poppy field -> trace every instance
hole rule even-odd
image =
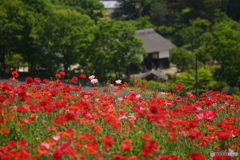
[[[139,88],[131,87],[126,83],[121,84],[121,80],[115,81],[115,84],[110,84],[105,88],[97,87],[98,80],[94,75],[88,76],[82,74],[77,77],[71,78],[69,82],[74,84],[83,79],[87,80],[93,84],[92,90],[86,92],[83,87],[79,85],[68,85],[62,82],[61,78],[65,76],[65,72],[61,72],[55,75],[55,80],[26,77],[24,84],[19,84],[17,81],[19,74],[15,71],[10,79],[11,83],[5,82],[0,82],[0,159],[21,160],[119,160],[240,160],[239,155],[231,156],[210,156],[210,152],[240,153],[240,124],[239,120],[240,108],[240,102],[226,92],[210,91],[197,96],[189,92],[183,94],[179,94],[184,86],[180,84],[176,84],[173,88],[174,92],[169,92],[151,93],[149,97],[142,96],[147,93],[144,87],[148,84],[135,81],[134,84]],[[128,94],[120,94],[125,90],[129,90]]]

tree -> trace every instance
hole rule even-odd
[[[146,53],[146,52],[143,47],[143,42],[139,39],[137,38],[135,34],[135,30],[131,24],[132,23],[124,22],[117,21],[112,23],[114,23],[115,27],[110,31],[115,33],[113,39],[114,37],[115,41],[111,48],[114,52],[113,56],[111,57],[112,65],[113,68],[115,73],[119,73],[124,72],[129,78],[130,70],[130,64],[140,64],[140,57],[136,56],[138,55],[142,55]]]
[[[58,1],[67,6],[69,6],[73,9],[83,14],[85,14],[89,16],[92,19],[96,21],[101,17],[103,17],[102,12],[106,10],[101,2],[97,0],[58,0]]]
[[[193,69],[194,67],[194,59],[195,59],[193,54],[192,54],[188,51],[182,48],[174,48],[170,50],[171,55],[170,56],[169,61],[174,64],[175,64],[177,68],[178,68],[180,72],[185,71],[189,69]]]
[[[65,9],[53,8],[49,12],[42,24],[34,31],[34,37],[37,45],[42,46],[43,53],[45,53],[40,56],[44,59],[48,59],[55,60],[56,64],[62,63],[64,67],[64,71],[67,72],[70,66],[71,65],[80,63],[81,61],[85,61],[85,57],[88,52],[89,47],[92,42],[94,38],[93,34],[95,26],[93,21],[86,15],[81,14],[75,10],[71,10],[70,8]],[[42,61],[46,65],[50,63],[46,61]]]
[[[191,25],[191,26],[186,27],[179,31],[178,33],[183,39],[186,44],[190,43],[191,47],[191,50],[193,53],[194,47],[197,47],[201,45],[201,42],[199,41],[199,37],[201,37],[201,35],[209,30],[210,22],[206,20],[198,18],[197,19],[190,21]]]
[[[41,25],[45,19],[47,12],[52,6],[50,0],[33,0],[29,1],[25,0],[19,1],[21,0],[14,0],[12,1],[4,0],[0,2],[0,8],[3,7],[3,9],[0,9],[0,12],[5,13],[3,14],[0,13],[2,16],[0,19],[0,24],[1,40],[2,44],[1,51],[2,55],[1,57],[2,63],[2,67],[5,68],[4,61],[5,61],[5,57],[10,58],[17,59],[12,57],[16,55],[10,55],[17,53],[21,55],[23,62],[28,62],[29,71],[33,71],[40,62],[46,62],[50,58],[42,60],[43,54],[44,56],[43,50],[43,46],[37,45],[35,39],[33,32],[35,30],[42,30]],[[9,65],[9,60],[8,63]]]
[[[151,18],[148,16],[143,16],[145,17],[141,17],[135,20],[131,20],[128,22],[132,22],[132,23],[136,30],[140,29],[149,28],[156,28],[154,27],[156,26],[151,23],[150,23],[149,19]]]
[[[169,8],[168,10],[166,2],[161,2],[163,3],[157,2],[156,2],[152,4],[150,9],[150,13],[151,21],[154,25],[158,26],[165,25],[169,25],[168,21],[167,16],[169,13]]]
[[[113,12],[113,18],[117,19],[128,20],[134,20],[145,16],[149,16],[150,14],[149,12],[152,4],[155,2],[159,1],[157,0],[118,0],[119,4],[120,4],[118,8]]]
[[[30,10],[28,10],[23,22],[24,28],[23,30],[19,31],[19,34],[23,37],[18,41],[19,45],[16,46],[16,52],[21,54],[24,59],[28,64],[29,73],[30,72],[35,72],[37,66],[38,68],[39,64],[41,67],[41,63],[49,60],[50,57],[48,57],[48,59],[44,59],[44,61],[42,58],[44,54],[43,46],[38,44],[38,43],[35,38],[39,36],[41,35],[39,35],[35,36],[34,34],[35,30],[43,30],[42,25],[43,22],[45,18],[45,16],[40,13],[37,13]],[[48,63],[53,63],[51,62],[50,62]]]
[[[213,26],[213,30],[214,40],[211,44],[212,49],[211,52],[213,59],[217,60],[220,66],[215,72],[215,77],[220,81],[226,81],[229,85],[233,87],[237,85],[239,82],[240,68],[239,64],[240,58],[240,31],[238,27],[238,23],[234,21],[230,20],[232,21],[225,22],[221,22],[217,23]]]
[[[211,22],[216,18],[215,16],[221,12],[225,3],[221,3],[228,0],[220,0],[222,1],[216,0],[195,0],[195,1],[193,4],[191,0],[185,0],[187,1],[183,1],[184,5],[185,9],[184,7],[181,17],[183,23],[184,22],[185,24],[189,23],[189,21],[197,18],[206,19],[210,21]]]
[[[49,9],[54,6],[53,5],[52,2],[53,4],[54,0],[21,0],[24,4],[27,11],[30,11],[34,13],[43,13],[41,14],[46,15],[48,10]]]
[[[24,11],[23,3],[19,0],[14,0],[10,1],[6,0],[2,0],[1,2],[0,0],[0,63],[1,71],[6,72],[6,67],[5,63],[6,57],[11,55],[12,51],[14,51],[17,44],[17,40],[21,38],[21,35],[18,34],[18,31],[23,30],[24,26],[22,24],[23,18],[25,14]]]
[[[206,64],[208,62],[213,60],[212,57],[209,52],[210,48],[205,46],[202,46],[194,50],[195,56],[196,54],[198,59],[201,63]]]
[[[12,54],[8,56],[6,60],[6,64],[7,68],[11,69],[15,71],[15,70],[19,70],[20,67],[27,67],[27,65],[28,64],[24,63],[24,61],[23,57],[19,54]]]
[[[96,38],[91,48],[94,48],[93,52],[95,53],[88,56],[88,61],[91,66],[95,72],[95,73],[101,80],[106,79],[106,73],[114,73],[117,78],[120,74],[124,73],[129,76],[129,70],[130,64],[140,64],[140,58],[136,55],[140,55],[146,53],[142,45],[144,43],[138,39],[135,34],[135,30],[131,23],[131,22],[118,21],[112,20],[106,20],[104,19],[100,21],[99,20],[98,25],[99,29],[95,36]]]
[[[113,14],[112,12],[113,18],[117,19],[128,20],[132,20],[136,19],[140,17],[140,13],[141,11],[139,10],[140,4],[140,0],[118,0],[119,5],[120,4],[118,8],[114,10]]]

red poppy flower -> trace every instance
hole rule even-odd
[[[54,127],[47,127],[48,132],[52,132],[56,131],[56,128]]]
[[[42,84],[41,83],[41,82],[40,78],[34,78],[34,81],[36,85]]]
[[[144,139],[151,139],[151,135],[147,134],[145,134],[141,137]]]
[[[74,78],[73,76],[69,82],[72,83],[77,83],[78,79],[75,75]]]
[[[105,137],[100,137],[100,140],[104,142],[104,149],[105,151],[109,151],[111,148],[111,147],[115,141],[111,136],[103,136]]]
[[[91,125],[92,132],[93,131],[98,133],[102,131],[102,127],[97,124],[95,124]]]
[[[103,89],[104,94],[105,93],[110,91],[107,89]]]
[[[78,77],[82,78],[86,78],[88,77],[84,74],[82,74]]]
[[[14,78],[10,78],[9,80],[13,82],[17,82],[18,81]]]
[[[199,153],[192,153],[188,156],[190,156],[192,160],[206,160],[206,158],[203,154]]]
[[[172,88],[175,90],[180,90],[184,87],[183,86],[182,84],[178,84]]]
[[[155,140],[146,140],[144,146],[144,148],[141,152],[141,156],[144,157],[152,157],[153,156],[152,152],[157,152],[157,149],[160,148],[160,145],[157,145]]]
[[[133,84],[136,85],[140,83],[138,81],[134,81]]]
[[[110,136],[103,136],[105,137],[100,137],[100,141],[101,139],[105,144],[110,145],[111,145],[116,141]]]
[[[64,72],[60,72],[58,73],[62,76],[65,76],[67,74]]]
[[[217,135],[219,139],[226,139],[231,137],[232,135],[233,134],[229,131],[217,131],[216,130],[215,135]]]
[[[131,152],[131,148],[134,147],[130,144],[128,144],[122,143],[121,146],[123,151],[127,152]]]
[[[96,135],[86,134],[88,133],[84,134],[77,135],[79,136],[77,137],[79,140],[86,141],[94,141],[96,137],[94,136]]]
[[[107,86],[113,88],[114,86],[114,84],[110,84]]]
[[[59,74],[55,74],[55,78],[61,78],[61,75]]]
[[[82,89],[82,87],[80,86],[76,86],[72,87],[72,90],[75,91],[81,91]]]
[[[201,131],[198,129],[192,129],[191,132],[190,130],[187,136],[187,137],[192,139],[193,140],[197,138],[201,135]]]
[[[141,82],[141,85],[143,86],[147,86],[149,85],[145,82]]]
[[[238,120],[236,118],[232,117],[228,117],[224,118],[224,121],[231,123],[237,122]]]
[[[45,84],[49,83],[49,80],[48,79],[44,79],[43,82]]]
[[[181,159],[177,156],[173,155],[159,155],[159,156],[154,158],[154,160],[179,160]]]
[[[19,145],[18,144],[18,142],[12,140],[7,142],[7,146],[12,147]]]
[[[20,77],[19,76],[18,71],[14,71],[11,73],[14,78]]]
[[[31,84],[33,82],[33,78],[30,76],[26,78],[25,77],[25,81],[29,84]]]
[[[29,143],[25,140],[21,140],[18,142],[18,146],[19,145],[23,147],[27,146],[28,144]]]
[[[127,152],[131,152],[131,148],[133,147],[132,142],[132,140],[124,140],[123,142],[122,140],[121,146],[123,151]]]
[[[6,134],[10,133],[10,130],[8,128],[4,128],[0,130],[2,131],[1,132]]]

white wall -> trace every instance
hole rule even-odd
[[[159,57],[157,58],[168,58],[170,56],[169,51],[160,51],[159,53]]]
[[[28,72],[29,71],[28,67],[19,67],[18,71],[21,72]]]

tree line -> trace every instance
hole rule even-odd
[[[106,80],[107,75],[112,73],[117,76],[122,73],[129,75],[129,68],[131,64],[140,65],[140,60],[137,54],[146,54],[142,45],[144,43],[135,36],[135,29],[153,28],[159,33],[173,42],[179,47],[171,51],[170,61],[175,64],[181,72],[202,67],[208,62],[215,60],[219,64],[213,68],[214,79],[220,82],[225,82],[231,86],[239,86],[239,81],[240,69],[238,64],[240,55],[240,13],[240,0],[198,0],[193,2],[188,0],[119,0],[121,6],[111,15],[108,14],[102,3],[97,0],[0,0],[0,71],[4,73],[22,66],[28,66],[30,72],[35,72],[40,68],[45,68],[51,74],[60,70],[69,72],[70,66],[78,64],[77,71],[88,74],[94,74],[101,80]]]
[[[189,24],[189,21],[198,18],[206,19],[212,21],[222,13],[224,13],[231,18],[236,21],[240,20],[240,0],[198,0],[194,1],[188,0],[118,0],[119,5],[113,14],[113,17],[118,19],[125,20],[134,20],[146,16],[150,16],[150,22],[157,26],[164,25],[174,25],[177,23]]]
[[[78,65],[77,71],[85,73],[94,74],[100,79],[104,79],[108,73],[113,73],[117,75],[122,72],[129,76],[129,67],[132,63],[138,65],[141,61],[135,54],[145,54],[145,50],[142,46],[143,43],[135,36],[135,28],[131,22],[117,21],[111,18],[107,13],[102,3],[97,0],[0,0],[0,69],[2,73],[8,72],[12,69],[16,69],[20,66],[28,66],[30,72],[36,72],[37,69],[42,68],[47,69],[47,73],[53,73],[60,70],[60,66],[66,72],[70,72],[68,68],[72,65]]]

